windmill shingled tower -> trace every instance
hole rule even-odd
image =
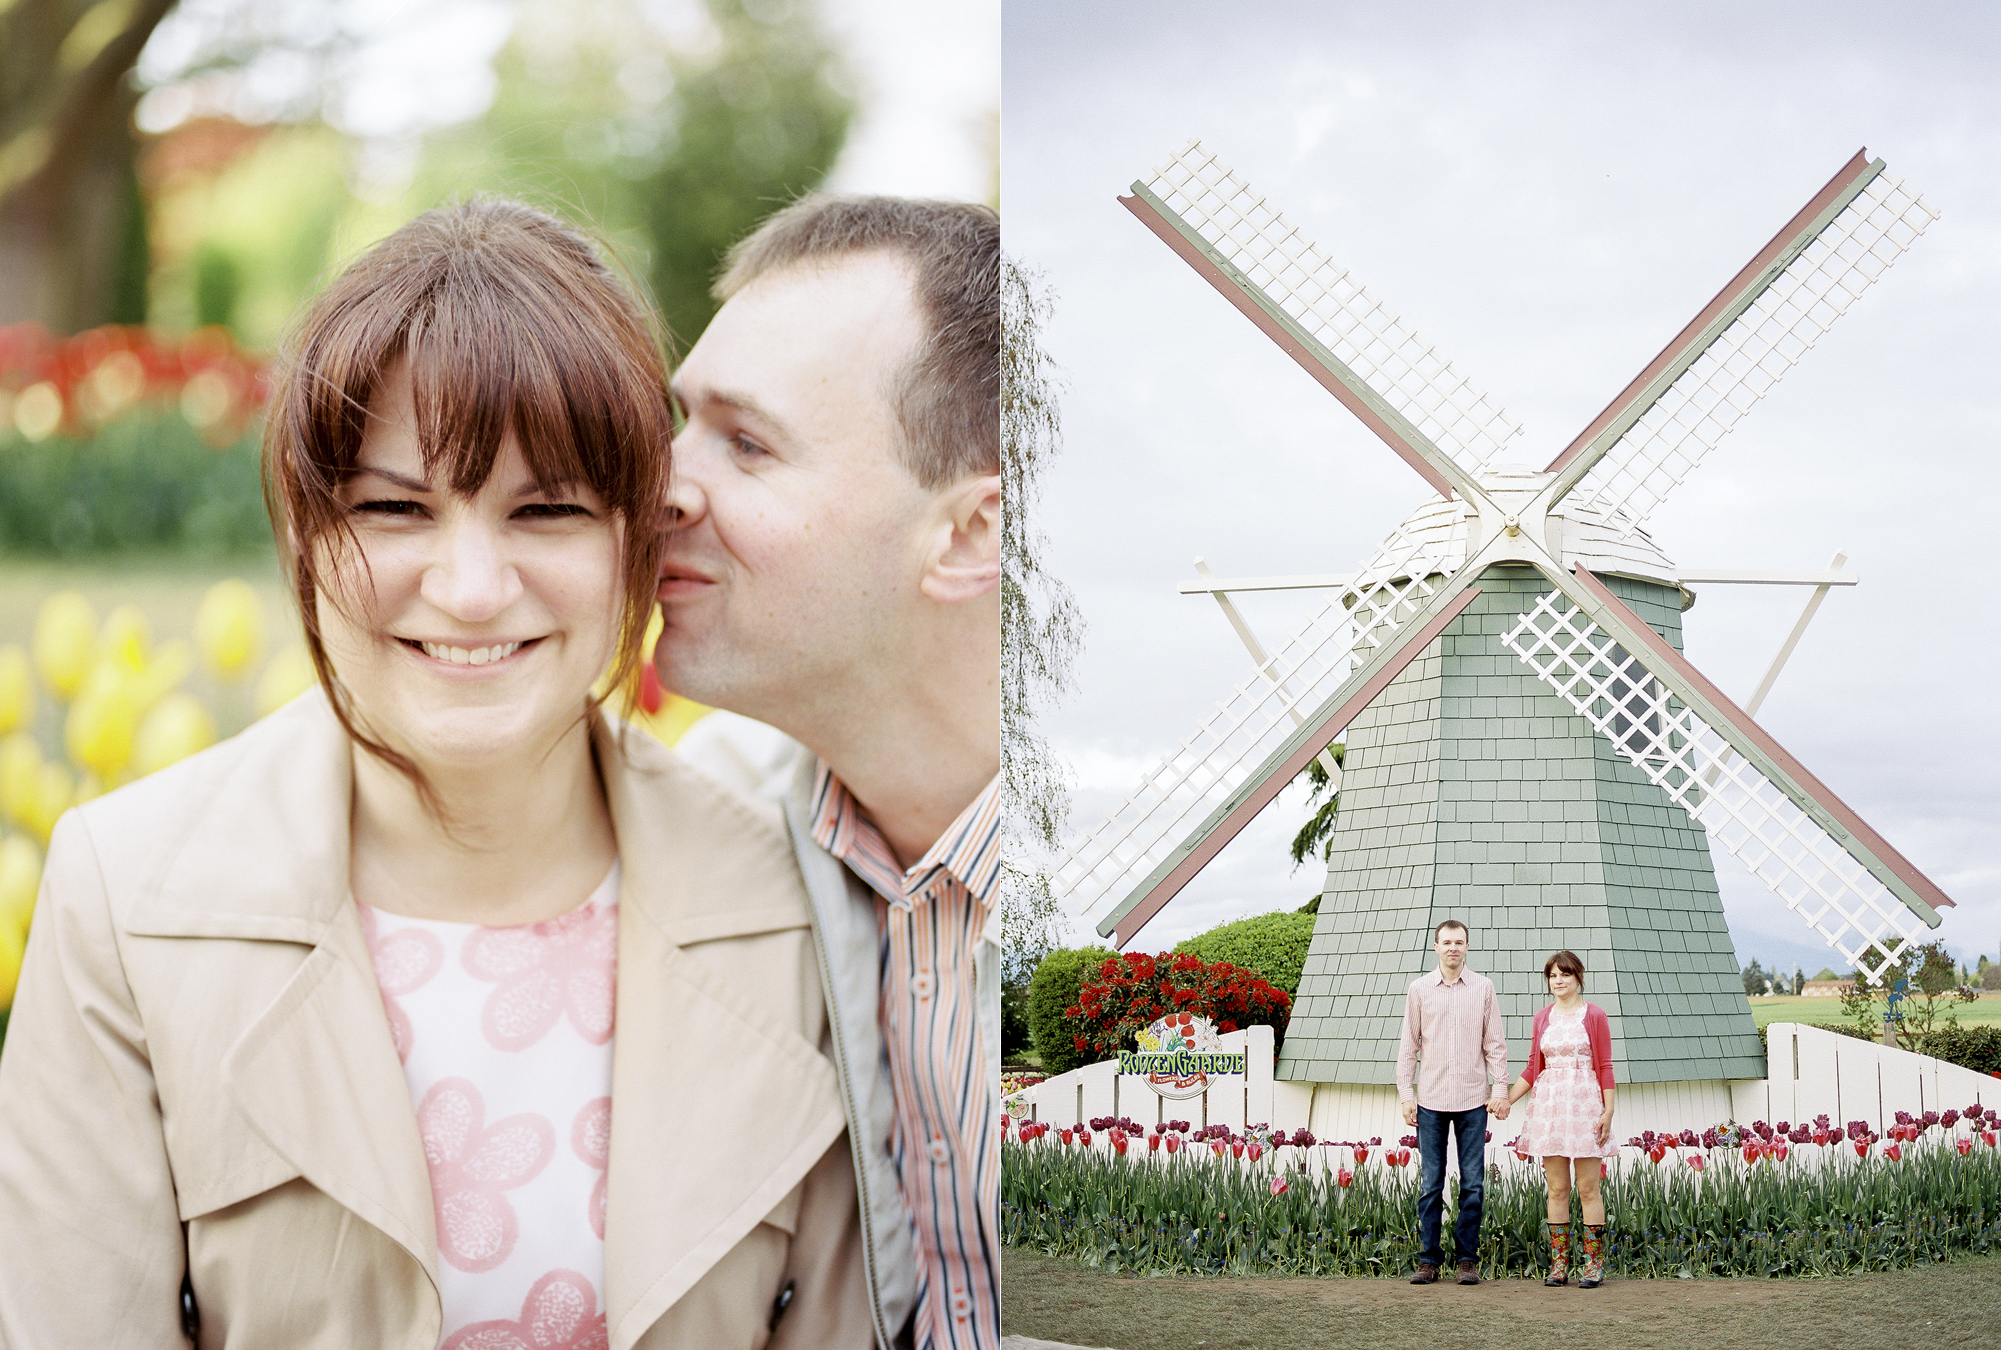
[[[1470,922],[1517,1041],[1525,1042],[1546,952],[1569,945],[1592,970],[1591,995],[1613,1012],[1620,1082],[1680,1086],[1762,1075],[1762,1062],[1717,895],[1709,844],[1733,853],[1848,960],[1872,971],[1952,902],[1679,655],[1687,579],[1641,529],[1651,511],[1937,214],[1859,152],[1542,471],[1502,461],[1519,428],[1489,399],[1195,140],[1120,201],[1418,472],[1435,491],[1337,591],[1335,598],[1057,864],[1054,885],[1122,947],[1316,755],[1345,730],[1346,767],[1327,883],[1278,1074],[1283,1079],[1387,1092],[1404,985],[1427,966],[1432,925],[1448,915]]]

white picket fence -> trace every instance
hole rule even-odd
[[[1768,1078],[1623,1085],[1618,1089],[1614,1130],[1619,1137],[1703,1128],[1729,1120],[1803,1123],[1824,1112],[1837,1127],[1861,1120],[1879,1134],[1901,1110],[1912,1114],[2001,1104],[2001,1080],[1929,1057],[1801,1024],[1775,1023],[1768,1028]],[[1128,1117],[1146,1126],[1183,1119],[1196,1128],[1219,1124],[1241,1131],[1248,1122],[1292,1132],[1305,1127],[1322,1140],[1393,1140],[1411,1131],[1401,1118],[1394,1086],[1294,1083],[1275,1080],[1273,1032],[1259,1026],[1221,1036],[1224,1049],[1247,1053],[1247,1073],[1213,1079],[1204,1096],[1175,1102],[1158,1097],[1140,1076],[1119,1074],[1116,1060],[1101,1061],[1046,1080],[1011,1097],[1019,1117],[1065,1126],[1105,1117]],[[1519,1125],[1519,1115],[1492,1124],[1491,1158],[1502,1153]]]

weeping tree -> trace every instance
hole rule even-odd
[[[1042,477],[1062,445],[1054,365],[1041,343],[1041,333],[1053,310],[1053,298],[1037,273],[1004,255],[1001,270],[1002,337],[1001,394],[1003,489],[1002,628],[1002,751],[1009,817],[1001,879],[1003,933],[1010,979],[1018,982],[1058,935],[1058,910],[1045,873],[1035,860],[1056,850],[1069,806],[1068,775],[1036,727],[1035,712],[1071,687],[1085,620],[1066,585],[1043,567],[1046,539],[1031,520]]]

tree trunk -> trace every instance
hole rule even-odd
[[[58,6],[45,2],[24,4],[0,24],[0,43],[8,48],[5,86],[0,92],[0,245],[0,325],[32,319],[61,334],[112,321],[135,319],[132,285],[123,259],[133,232],[132,212],[141,209],[136,188],[132,115],[137,96],[128,78],[142,47],[176,0],[140,0],[126,24],[82,64],[66,69],[65,45],[87,5]]]

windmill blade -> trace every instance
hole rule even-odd
[[[1175,157],[1132,186],[1132,196],[1119,199],[1446,497],[1465,494],[1467,483],[1521,430],[1518,423],[1272,207],[1195,139]]]
[[[1296,730],[1292,712],[1316,709],[1333,695],[1438,592],[1459,564],[1463,542],[1437,530],[1415,537],[1399,526],[1356,575],[1351,586],[1331,600],[1308,625],[1274,653],[1256,676],[1242,684],[1171,754],[1153,766],[1125,802],[1063,853],[1050,874],[1054,891],[1086,915],[1124,897],[1170,858],[1192,829],[1212,815]]]
[[[1500,641],[1705,829],[1713,840],[1741,861],[1850,962],[1874,975],[1893,957],[1892,940],[1913,941],[1952,901],[1727,699],[1590,573],[1580,566],[1573,577],[1553,576],[1560,589],[1543,596]]]
[[[1556,477],[1546,492],[1549,502],[1571,498],[1621,520],[1628,532],[1642,523],[1671,491],[1929,225],[1939,214],[1860,151],[1548,467]]]

